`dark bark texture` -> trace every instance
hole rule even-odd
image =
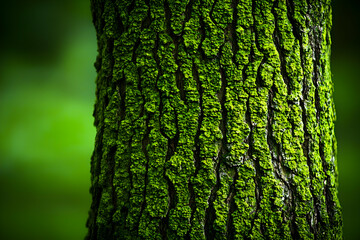
[[[98,57],[95,64],[98,73],[95,110],[96,142],[91,164],[92,204],[88,220],[88,240],[135,239],[342,239],[342,217],[337,192],[336,142],[334,132],[335,112],[330,67],[330,45],[331,13],[330,0],[91,0],[91,6],[98,43]]]

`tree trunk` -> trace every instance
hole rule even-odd
[[[92,0],[91,5],[98,42],[98,57],[95,64],[98,73],[95,110],[96,142],[91,164],[92,204],[87,225],[89,229],[87,239],[288,239],[342,239],[342,217],[337,192],[336,140],[334,134],[335,113],[330,68],[330,43],[331,13],[330,0],[189,0],[185,1],[165,0]]]

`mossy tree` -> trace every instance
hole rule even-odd
[[[330,43],[331,13],[330,0],[91,0],[94,25],[97,31],[98,55],[95,65],[98,72],[95,111],[96,143],[91,165],[93,200],[87,225],[89,229],[87,239],[336,239],[342,239],[342,219],[337,193],[336,141],[334,134],[335,115],[330,67]]]

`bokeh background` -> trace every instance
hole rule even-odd
[[[91,18],[89,0],[17,0],[2,2],[0,10],[0,165],[0,239],[9,240],[31,239],[46,240],[68,240],[83,239],[86,234],[85,224],[90,203],[90,159],[94,144],[95,133],[92,114],[95,95],[95,70],[93,66],[96,56],[96,37]],[[336,129],[338,144],[338,163],[340,175],[340,198],[343,209],[345,239],[360,239],[360,78],[358,72],[360,68],[360,17],[356,14],[360,6],[360,1],[348,0],[333,0],[332,61],[332,71],[335,84],[335,98],[337,113]]]

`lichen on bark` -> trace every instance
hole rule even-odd
[[[91,0],[91,7],[98,40],[98,55],[95,65],[98,74],[94,114],[97,131],[95,147],[91,162],[91,183],[92,203],[87,224],[89,231],[86,239],[307,239],[342,239],[341,209],[337,195],[336,139],[334,133],[335,112],[330,68],[331,24],[331,8],[329,0],[190,0],[183,1],[165,0]]]

